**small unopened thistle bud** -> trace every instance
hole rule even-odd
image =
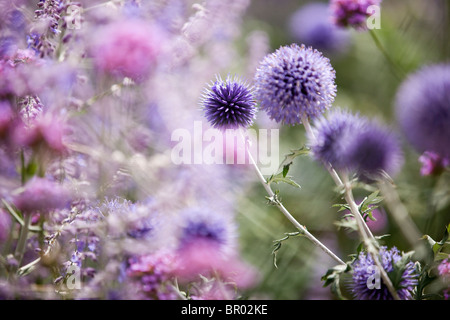
[[[303,45],[292,44],[291,46],[285,46],[266,56],[261,62],[255,76],[256,96],[262,110],[266,111],[270,118],[280,123],[292,125],[301,123],[301,117],[315,118],[329,108],[334,101],[336,92],[335,71],[331,65],[329,59],[323,56],[321,52]]]
[[[201,106],[204,112],[205,117],[214,128],[221,129],[229,129],[246,128],[252,125],[255,118],[256,108],[256,103],[253,96],[253,88],[246,84],[236,77],[233,78],[229,76],[224,80],[218,75],[216,79],[204,92],[201,101]]]

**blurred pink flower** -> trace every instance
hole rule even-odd
[[[121,20],[113,23],[101,29],[95,38],[95,43],[92,47],[91,53],[94,58],[94,63],[97,69],[108,74],[115,76],[123,76],[131,78],[136,81],[145,80],[150,74],[162,47],[162,37],[157,27],[140,20]]]
[[[234,254],[225,254],[219,248],[218,243],[199,238],[197,240],[185,245],[181,249],[177,251],[177,266],[174,271],[175,275],[186,281],[191,281],[195,279],[200,275],[207,276],[212,276],[219,275],[226,281],[233,282],[239,288],[249,288],[257,282],[258,276],[256,271],[249,265],[244,262]]]
[[[370,219],[367,220],[367,224],[369,228],[373,233],[378,234],[384,231],[385,230],[388,223],[386,212],[382,209],[381,208],[377,208],[372,211],[372,215],[376,220],[374,221]]]
[[[422,176],[435,175],[440,173],[446,167],[450,165],[450,159],[444,158],[433,152],[427,151],[426,151],[419,157],[419,161],[422,165],[420,172]]]
[[[25,214],[31,214],[37,212],[44,214],[55,209],[61,209],[67,206],[70,202],[71,198],[68,190],[59,183],[44,178],[34,177],[25,184],[24,189],[14,197],[14,205]]]
[[[68,130],[63,119],[52,115],[44,115],[34,119],[27,125],[24,123],[19,123],[14,131],[13,142],[21,146],[36,148],[37,147],[43,146],[49,150],[63,155],[67,150],[64,140],[64,137]]]
[[[438,267],[439,275],[449,280],[450,280],[450,258],[442,261]]]

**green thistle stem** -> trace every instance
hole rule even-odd
[[[325,165],[339,188],[344,190],[344,197],[350,208],[350,210],[357,223],[359,234],[368,252],[372,257],[379,271],[384,283],[395,300],[399,300],[400,299],[389,277],[383,267],[379,259],[379,253],[375,245],[377,242],[360,213],[353,196],[351,183],[349,182],[346,174],[344,174],[342,179],[342,181],[338,174],[329,163]],[[302,116],[302,122],[307,133],[313,141],[316,139],[314,133],[311,128],[308,118],[306,116]]]
[[[316,238],[302,225],[296,220],[278,199],[273,202],[277,207],[292,224],[309,240],[316,246],[322,250],[333,259],[340,264],[345,265],[345,262],[343,261],[327,247]],[[241,136],[244,141],[245,148],[246,148],[250,161],[256,172],[258,178],[262,184],[267,193],[271,199],[276,199],[276,196],[264,177],[252,156],[249,148],[247,148],[245,139],[241,130]]]

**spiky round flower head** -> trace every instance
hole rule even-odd
[[[378,177],[384,172],[393,175],[397,174],[403,163],[403,159],[402,150],[399,141],[394,133],[389,129],[380,123],[373,121],[368,121],[361,131],[355,132],[353,138],[348,141],[347,154],[347,159],[349,163],[349,167],[358,173],[362,177],[371,180]]]
[[[401,85],[396,96],[396,113],[398,121],[404,133],[411,144],[417,151],[421,153],[426,151],[433,152],[444,158],[450,158],[450,64],[439,64],[424,67],[409,76]]]
[[[201,101],[201,105],[206,118],[213,127],[219,129],[236,129],[240,127],[246,128],[252,125],[255,118],[256,110],[256,103],[253,96],[253,88],[243,82],[239,78],[228,76],[224,81],[220,76],[216,76],[216,80],[204,92]]]
[[[352,27],[358,30],[367,30],[367,19],[370,17],[371,13],[368,8],[373,5],[379,6],[382,0],[331,0],[330,4],[330,8],[332,12],[333,20],[336,25],[342,27]]]
[[[384,283],[378,271],[372,256],[362,250],[352,265],[353,270],[352,279],[352,291],[356,299],[363,300],[394,300],[387,287]],[[414,263],[403,256],[395,246],[389,250],[384,246],[379,249],[380,260],[383,269],[387,272],[388,276],[395,273],[397,277],[393,277],[392,283],[400,299],[405,300],[411,300],[413,297],[413,292],[418,282],[418,272]]]
[[[303,45],[291,44],[293,45],[281,47],[273,53],[266,56],[261,62],[255,74],[256,97],[260,102],[261,109],[267,112],[270,118],[279,123],[293,125],[301,123],[302,116],[314,118],[321,114],[330,107],[334,100],[336,94],[335,71],[331,65],[329,59],[323,56],[321,52]]]
[[[348,141],[354,136],[355,132],[360,132],[366,124],[366,120],[346,110],[338,109],[333,109],[325,116],[320,117],[315,121],[313,129],[314,138],[309,136],[309,142],[314,158],[319,161],[326,163],[330,163],[335,169],[346,169],[349,165],[347,157]]]
[[[336,109],[316,121],[313,130],[315,137],[310,143],[313,154],[316,159],[325,163],[329,163],[338,170],[344,169],[356,173],[362,177],[367,178],[374,178],[383,171],[391,175],[396,174],[402,163],[402,154],[400,146],[394,134],[389,130],[376,122],[340,109]]]

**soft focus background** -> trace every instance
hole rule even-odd
[[[192,0],[143,1],[112,1],[108,2],[83,0],[81,6],[94,8],[84,13],[81,29],[67,31],[73,38],[57,38],[55,51],[43,58],[51,61],[43,73],[34,71],[32,81],[46,85],[35,90],[45,108],[69,117],[71,156],[49,167],[47,173],[52,176],[67,178],[77,197],[91,206],[105,197],[121,197],[134,201],[155,201],[156,210],[171,221],[163,237],[152,243],[156,247],[175,241],[178,211],[193,205],[208,209],[211,215],[222,214],[235,220],[237,248],[243,259],[260,272],[257,284],[244,292],[244,297],[252,299],[335,299],[328,287],[324,288],[321,278],[335,263],[304,238],[294,237],[284,242],[277,254],[277,268],[272,258],[273,242],[296,230],[275,207],[267,204],[266,195],[250,166],[227,166],[175,165],[170,161],[171,133],[180,127],[192,131],[194,121],[202,121],[207,126],[199,109],[199,101],[204,88],[217,75],[237,74],[251,83],[259,61],[267,54],[292,43],[311,45],[324,52],[336,70],[337,96],[334,105],[346,108],[386,123],[401,135],[395,118],[394,105],[395,95],[403,77],[424,65],[450,61],[450,2],[446,0],[409,0],[383,1],[381,7],[381,29],[373,31],[379,41],[379,46],[369,32],[346,29],[330,31],[322,9],[329,1],[254,0],[208,1],[201,5]],[[342,203],[327,172],[307,155],[296,158],[289,172],[301,186],[301,190],[285,184],[275,185],[285,206],[314,235],[346,261],[359,244],[357,234],[336,227],[335,221],[343,215],[332,204]],[[134,88],[111,77],[102,77],[96,68],[95,58],[114,60],[121,47],[107,47],[103,43],[108,31],[101,28],[106,22],[115,20],[118,14],[131,17],[142,15],[164,27],[153,39],[163,51],[162,59],[157,61],[150,76]],[[442,239],[444,227],[450,220],[450,172],[437,176],[422,176],[418,153],[403,139],[405,161],[401,171],[394,179],[401,197],[421,232],[435,239]],[[31,24],[38,1],[0,1],[0,22],[3,45],[9,41],[20,48],[34,47],[31,39],[26,37],[30,30],[39,31],[38,25]],[[279,126],[259,112],[253,128],[280,128],[280,163],[292,149],[300,149],[306,142],[303,126]],[[389,234],[383,242],[405,251],[412,250],[382,204],[372,231],[377,235]],[[1,196],[7,199],[18,180],[14,170],[18,160],[5,155],[5,149],[2,154]],[[97,268],[100,275],[92,283],[110,282],[107,271],[116,268],[107,257],[118,250],[114,243],[102,242],[102,253],[90,267]],[[54,275],[44,269],[36,277],[36,283],[44,283]],[[25,10],[14,19],[11,3]],[[135,61],[148,60],[148,47]],[[136,250],[125,243],[124,252]],[[85,211],[86,221],[96,220]],[[119,26],[114,32],[124,31],[124,37],[130,36]],[[392,61],[403,73],[393,70]],[[48,224],[59,224],[57,217]],[[363,197],[355,190],[355,199]],[[25,260],[34,261],[33,253]],[[311,11],[300,16],[308,6]],[[71,244],[69,236],[63,243]]]

